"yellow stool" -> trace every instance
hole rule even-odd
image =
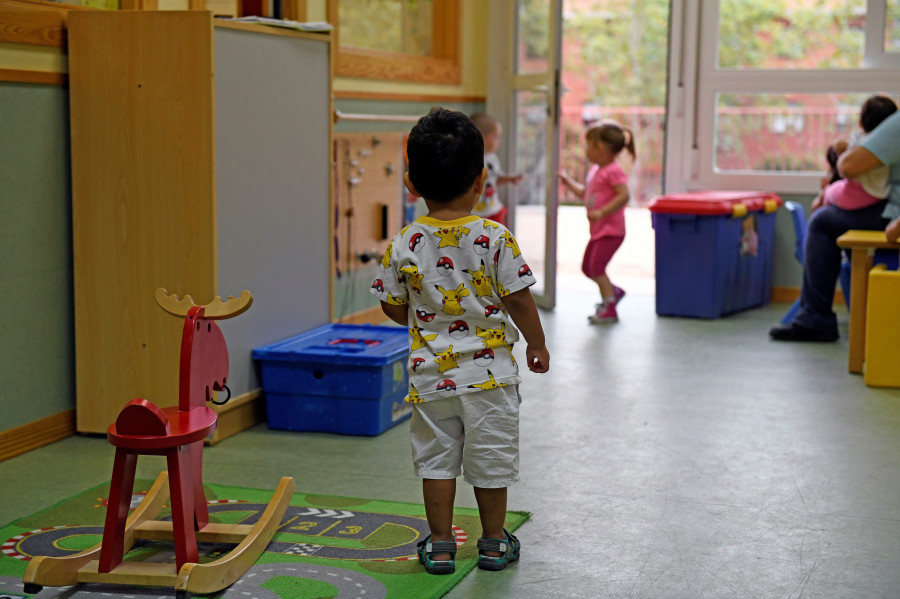
[[[900,271],[889,271],[884,264],[873,266],[869,273],[866,324],[864,378],[866,385],[880,387],[900,387],[900,309]]]

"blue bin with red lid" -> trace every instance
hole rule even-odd
[[[259,362],[269,428],[281,430],[329,432],[354,435],[376,435],[409,417],[412,411],[411,405],[404,401],[408,391],[408,376],[406,365],[408,354],[408,328],[396,326],[359,325],[335,323],[253,350],[252,356]]]
[[[656,239],[656,311],[658,315],[709,318],[715,318],[768,303],[770,299],[776,212],[783,202],[775,193],[748,191],[695,191],[655,197],[649,205]]]

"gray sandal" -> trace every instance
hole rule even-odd
[[[498,571],[506,568],[508,564],[519,559],[520,555],[521,545],[517,538],[504,529],[505,539],[480,538],[477,542],[477,548],[479,552],[479,558],[477,565],[479,569],[493,571]],[[502,556],[492,556],[484,555],[484,551],[500,552]]]
[[[420,561],[424,566],[427,573],[436,575],[447,574],[451,574],[455,572],[455,558],[457,551],[457,546],[455,540],[451,541],[443,541],[431,542],[431,534],[422,541],[417,544],[417,553]],[[451,560],[431,560],[432,555],[441,553],[451,553]]]

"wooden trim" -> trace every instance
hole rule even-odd
[[[158,0],[120,0],[120,10],[158,10]]]
[[[214,19],[213,24],[216,28],[230,29],[274,35],[294,37],[323,42],[331,41],[332,34],[330,31],[318,32],[310,32],[294,29],[260,24],[239,22],[220,19]]]
[[[772,286],[770,293],[770,300],[774,302],[794,302],[799,297],[800,289],[796,287],[784,287]]]
[[[776,302],[794,302],[799,298],[800,292],[800,288],[796,287],[784,287],[774,286],[771,288],[770,297],[771,301]],[[833,302],[840,305],[846,305],[844,296],[841,289],[836,289]]]
[[[0,433],[0,462],[53,443],[76,433],[76,422],[75,409],[71,409]],[[211,445],[264,421],[264,414],[261,390],[257,389],[234,398],[222,406],[212,406],[218,415],[218,426],[216,432],[206,441]]]
[[[67,41],[66,28],[67,16],[71,10],[96,10],[91,8],[38,0],[0,0],[0,42],[7,42],[66,48]]]
[[[308,13],[306,0],[282,0],[281,5],[282,13],[281,18],[287,20],[291,20],[303,22],[307,21],[307,15]]]
[[[434,58],[454,61],[458,66],[460,59],[460,33],[461,29],[460,22],[461,6],[458,0],[435,0],[433,10],[432,46]]]
[[[373,100],[386,101],[404,101],[419,102],[442,103],[446,102],[461,103],[483,103],[487,100],[485,96],[449,95],[435,95],[381,92],[351,91],[335,90],[334,95],[335,99]]]
[[[68,82],[68,75],[64,73],[24,70],[4,69],[0,67],[0,81],[6,82],[30,83],[60,85],[66,85]]]
[[[0,433],[0,462],[35,449],[45,446],[75,434],[75,409],[70,409],[59,413]]]
[[[428,57],[408,56],[395,53],[345,47],[339,47],[336,63],[336,74],[340,76],[393,81],[446,84],[451,85],[459,84],[461,80],[461,70],[457,60]]]
[[[329,202],[328,221],[328,230],[334,234],[335,230],[336,217],[335,208],[336,204],[337,164],[336,147],[334,134],[335,124],[333,116],[329,119],[328,138],[328,149],[330,160],[330,164],[328,198]],[[334,100],[334,78],[335,58],[337,51],[337,39],[336,34],[330,35],[328,84],[329,112],[333,115],[335,111]],[[333,248],[329,246],[328,253],[329,266],[328,303],[328,320],[333,322],[335,314],[334,308],[335,282],[333,275],[336,271],[336,253]],[[331,1],[329,2],[327,7],[330,12]]]
[[[374,307],[350,314],[338,319],[337,322],[349,324],[383,324],[387,319],[380,306],[374,306]]]
[[[461,53],[459,16],[461,9],[461,0],[435,0],[433,10],[433,56],[425,57],[357,48],[350,46],[341,46],[338,32],[340,32],[338,6],[339,0],[327,0],[326,10],[329,22],[335,26],[336,53],[334,75],[339,76],[383,80],[458,85],[461,81]]]
[[[259,388],[231,399],[223,405],[211,405],[212,409],[217,412],[218,425],[216,431],[207,440],[207,444],[213,445],[223,440],[257,424],[264,420],[264,404],[261,399],[262,393]]]
[[[840,305],[846,305],[846,301],[843,293],[841,289],[836,289],[833,302]]]

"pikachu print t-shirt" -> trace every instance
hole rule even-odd
[[[534,284],[535,279],[511,233],[503,226],[490,220],[471,215],[454,221],[442,221],[427,217],[420,217],[394,237],[388,247],[371,290],[383,302],[398,305],[409,305],[409,358],[407,366],[410,380],[408,402],[417,403],[521,382],[511,348],[520,336],[502,305],[503,297]]]

